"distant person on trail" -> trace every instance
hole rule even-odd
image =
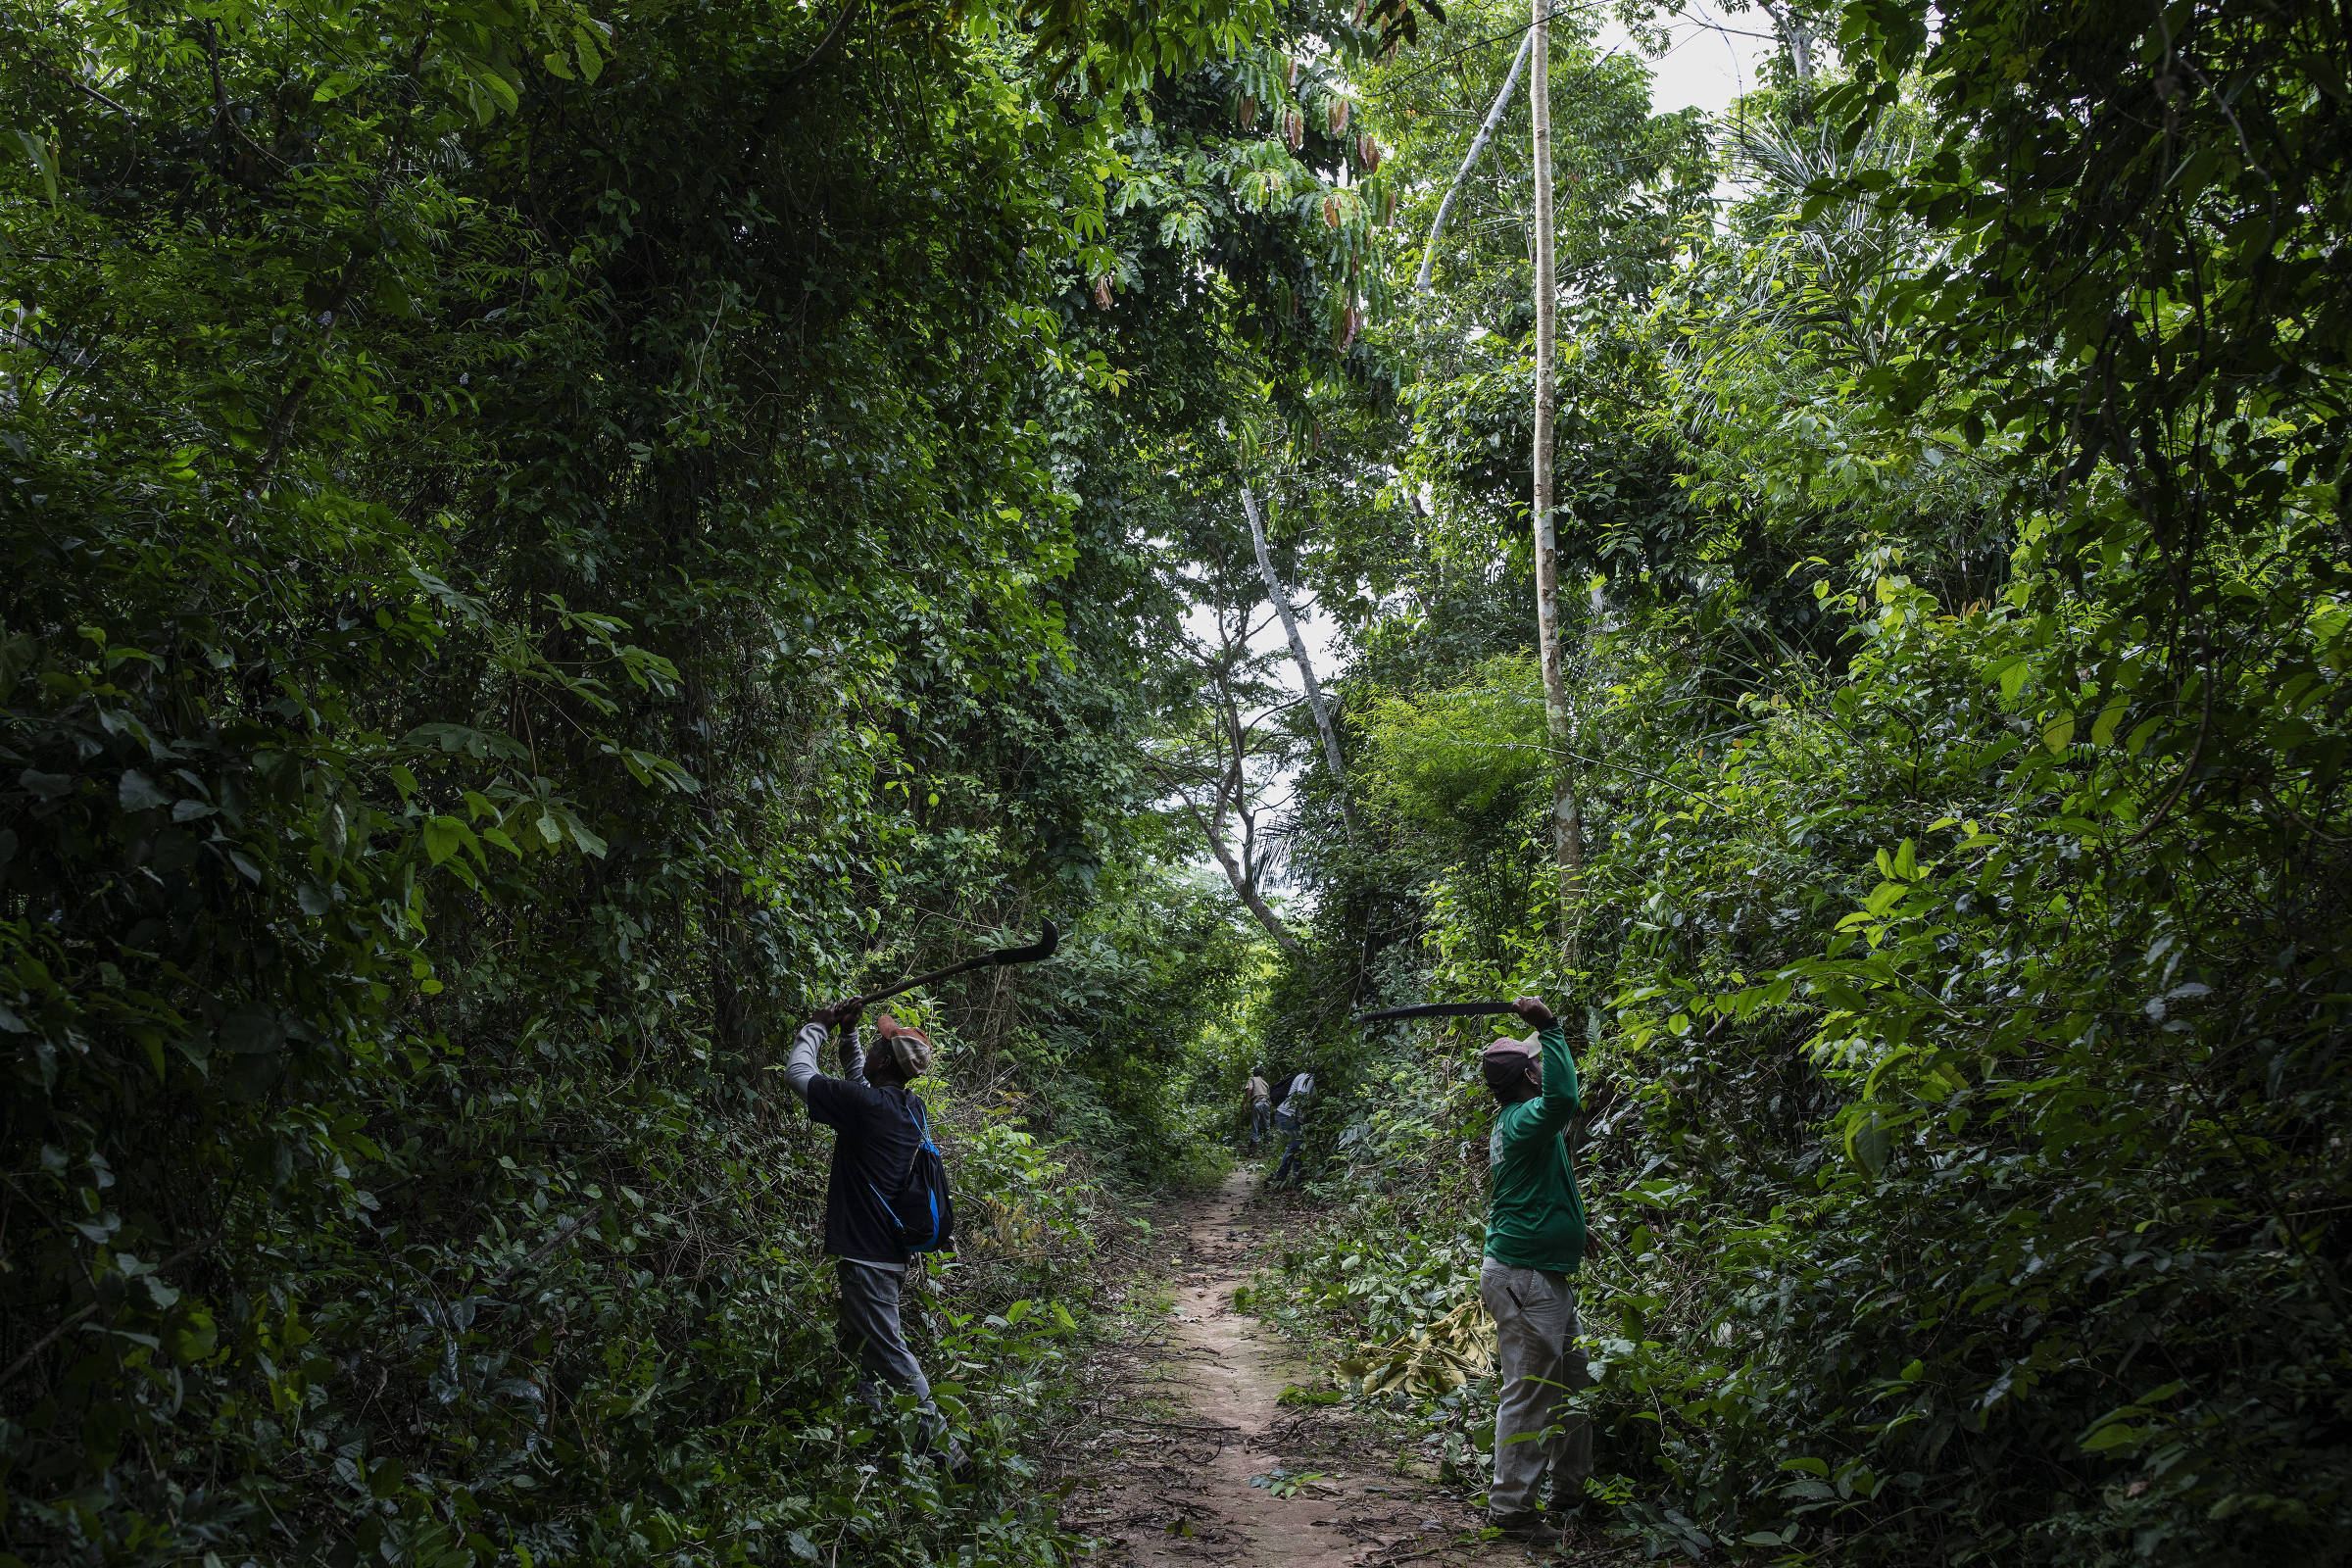
[[[1528,1039],[1498,1039],[1483,1053],[1483,1075],[1499,1103],[1490,1140],[1491,1210],[1480,1283],[1481,1298],[1496,1324],[1501,1389],[1496,1412],[1494,1483],[1489,1494],[1489,1521],[1508,1537],[1544,1546],[1557,1542],[1563,1533],[1543,1518],[1542,1502],[1561,1511],[1580,1505],[1592,1461],[1590,1420],[1571,1415],[1548,1442],[1538,1436],[1553,1423],[1553,1408],[1562,1391],[1592,1386],[1586,1358],[1574,1344],[1579,1325],[1571,1277],[1579,1271],[1586,1242],[1586,1213],[1562,1134],[1581,1105],[1577,1071],[1558,1020],[1539,998],[1519,998],[1513,1008],[1539,1031]],[[1538,1498],[1548,1468],[1549,1498]]]
[[[838,1344],[860,1368],[857,1396],[879,1417],[885,1409],[877,1379],[913,1395],[922,1417],[923,1450],[936,1446],[947,1432],[923,1370],[904,1339],[900,1299],[910,1256],[883,1203],[905,1186],[922,1138],[917,1119],[925,1114],[922,1102],[906,1087],[931,1067],[934,1048],[925,1033],[902,1025],[888,1012],[876,1015],[872,1047],[859,1053],[856,1005],[844,1003],[821,1007],[799,1032],[784,1069],[785,1084],[807,1103],[810,1121],[836,1129],[825,1207],[824,1248],[835,1259],[840,1291]],[[835,1028],[842,1029],[843,1077],[827,1077],[818,1070],[819,1052]],[[956,1470],[964,1462],[959,1446],[950,1444],[949,1465]]]
[[[1250,1150],[1253,1154],[1269,1132],[1272,1110],[1270,1086],[1262,1075],[1262,1069],[1253,1069],[1248,1081],[1250,1119]]]
[[[1300,1071],[1291,1080],[1276,1113],[1277,1128],[1288,1135],[1288,1145],[1273,1181],[1276,1186],[1302,1176],[1298,1158],[1303,1139],[1303,1126],[1315,1082],[1310,1072]]]

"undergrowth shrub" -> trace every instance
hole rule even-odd
[[[1541,993],[1590,1020],[1578,1162],[1593,1224],[1581,1289],[1602,1469],[1631,1479],[1623,1515],[1660,1551],[1837,1552],[1842,1560],[2247,1562],[2320,1549],[2352,1532],[2343,1308],[2327,1219],[2344,1193],[2343,931],[2331,848],[2311,845],[2290,864],[2260,840],[2151,838],[2132,803],[2151,798],[2119,715],[2080,742],[2053,735],[2018,650],[2054,633],[2002,606],[1954,617],[1893,583],[1845,680],[1762,703],[1730,746],[1693,745],[1655,720],[1690,650],[1633,627],[1615,634],[1605,748],[1658,781],[1608,792],[1590,885],[1614,921],[1590,941],[1585,972],[1561,973],[1542,930],[1547,871],[1527,875],[1517,972],[1498,972],[1434,880],[1427,983],[1435,996]],[[1477,1039],[1398,1040],[1343,1114],[1324,1187],[1333,1208],[1285,1261],[1275,1312],[1299,1331],[1378,1343],[1429,1321],[1475,1292],[1488,1095],[1473,1073]],[[2269,684],[2346,662],[2345,616],[2322,601],[2290,636]],[[1427,1408],[1438,1429],[1479,1442],[1491,1393],[1475,1384]]]
[[[1114,920],[1087,893],[1106,864],[1149,860],[1100,761],[1145,715],[1104,703],[1106,746],[1055,753],[1065,714],[1124,686],[1130,626],[1156,603],[1122,579],[1123,532],[1080,532],[1041,416],[1086,399],[1050,311],[1065,221],[1027,100],[962,36],[878,27],[850,52],[813,14],[634,4],[620,29],[591,7],[290,3],[209,11],[34,6],[0,15],[0,1560],[9,1563],[1043,1562],[1067,1545],[1026,1484],[1014,1435],[1051,1389],[1086,1275],[1088,1187],[1041,1148],[945,1095],[975,1215],[1017,1215],[1010,1242],[931,1288],[979,1468],[971,1486],[872,1484],[900,1438],[847,1411],[817,1221],[826,1148],[773,1073],[806,1008],[1049,907],[1084,953]],[[1192,908],[1198,975],[1187,1004],[1217,1006],[1215,935]],[[958,1065],[976,1102],[996,1087],[975,1026]],[[1097,1013],[1155,1002],[1150,965]],[[1174,1064],[1190,1040],[1136,1032]]]

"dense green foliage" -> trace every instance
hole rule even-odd
[[[1371,842],[1310,829],[1321,960],[1289,1008],[1306,1053],[1357,1092],[1327,1132],[1348,1213],[1291,1262],[1296,1307],[1382,1340],[1460,1300],[1475,1263],[1486,1099],[1459,1041],[1398,1040],[1373,1055],[1317,1017],[1307,993],[1571,996],[1588,1024],[1594,1081],[1583,1157],[1598,1219],[1584,1306],[1603,1384],[1590,1397],[1629,1518],[1665,1550],[1723,1546],[1798,1560],[2328,1561],[2352,1544],[2352,1365],[2346,1362],[2346,283],[2342,19],[2232,7],[1947,7],[1930,47],[1916,7],[1857,5],[1843,20],[1844,79],[1752,99],[1726,154],[1740,201],[1664,275],[1580,287],[1563,392],[1571,561],[1601,592],[1576,638],[1576,756],[1550,755],[1533,664],[1525,544],[1527,354],[1507,285],[1417,309],[1393,335],[1422,370],[1409,422],[1363,405],[1358,441],[1405,451],[1433,506],[1337,511],[1306,551],[1326,602],[1356,606],[1346,691]],[[1551,924],[1550,766],[1575,769],[1594,858],[1567,952]],[[1485,365],[1451,352],[1459,310],[1476,311]],[[1463,264],[1506,282],[1520,253],[1501,245]],[[1508,60],[1497,45],[1460,102],[1490,95]]]
[[[1519,6],[757,8],[285,3],[0,13],[1,1025],[12,1076],[0,1129],[0,1552],[17,1561],[1056,1561],[1070,1544],[1028,1483],[1022,1430],[1052,1400],[1105,1188],[1197,1174],[1246,1065],[1318,1072],[1317,1168],[1344,1205],[1289,1262],[1292,1320],[1382,1340],[1452,1308],[1476,1269],[1486,1099],[1462,1037],[1349,1029],[1361,1004],[1531,989],[1574,1003],[1594,1091],[1581,1137],[1596,1226],[1583,1292],[1611,1493],[1652,1547],[1794,1561],[2315,1562],[2352,1550],[2344,892],[2352,157],[2341,14],[2230,0],[2142,9],[1882,0],[1771,13],[1806,38],[1729,125],[1650,113],[1640,64],[1565,18],[1554,32],[1573,746],[1552,745],[1535,672],[1527,514],[1532,379],[1525,100],[1456,195],[1426,292],[1410,285],[1439,204],[1518,46]],[[953,1486],[846,1408],[812,1223],[825,1143],[775,1092],[784,1035],[807,1005],[1053,916],[1072,929],[1056,963],[912,1002],[949,1045],[939,1099],[972,1244],[923,1286],[923,1348],[981,1465]],[[1274,578],[1339,627],[1339,770],[1263,637]],[[1560,770],[1582,799],[1591,863],[1563,932],[1546,815]],[[1435,1417],[1475,1433],[1477,1387]]]
[[[1085,321],[1110,256],[1104,172],[1141,155],[1154,101],[1214,103],[1214,79],[1303,26],[1217,5],[1126,15],[703,9],[658,2],[620,9],[280,5],[17,10],[0,19],[0,96],[13,120],[0,198],[6,785],[0,1021],[9,1044],[0,1342],[0,1547],[13,1561],[760,1560],[839,1549],[861,1560],[1040,1560],[1059,1549],[1014,1443],[1070,1318],[997,1310],[1045,1292],[1082,1302],[1089,1192],[1036,1137],[1086,1137],[1093,1170],[1143,1178],[1201,1157],[1181,1095],[1192,1051],[1221,1037],[1250,950],[1229,914],[1169,864],[1138,761],[1180,596],[1151,570],[1089,457],[1117,443],[1118,337]],[[983,1468],[971,1486],[870,1486],[878,1435],[846,1418],[813,1217],[825,1150],[771,1076],[805,1006],[1047,914],[1076,928],[1049,976],[929,999],[952,1049],[942,1100],[975,1245],[930,1291],[931,1356]],[[1345,265],[1303,189],[1319,177],[1262,131],[1275,185],[1230,205],[1254,246],[1233,276],[1329,295]],[[1127,324],[1149,335],[1188,302],[1146,299]],[[1323,342],[1286,316],[1258,336]],[[1122,1079],[1108,1049],[1158,1070]]]

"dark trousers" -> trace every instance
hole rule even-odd
[[[1272,1111],[1271,1102],[1257,1101],[1252,1102],[1250,1116],[1250,1148],[1253,1153],[1268,1134]]]
[[[844,1354],[856,1360],[861,1373],[856,1390],[858,1397],[878,1417],[886,1410],[879,1384],[887,1384],[913,1395],[922,1417],[925,1448],[945,1436],[945,1422],[932,1399],[927,1378],[905,1339],[901,1319],[904,1272],[847,1258],[836,1258],[841,1293],[837,1340]]]
[[[1273,1179],[1278,1184],[1295,1178],[1302,1173],[1298,1157],[1303,1140],[1303,1118],[1278,1117],[1278,1126],[1288,1132],[1289,1140],[1283,1158]]]

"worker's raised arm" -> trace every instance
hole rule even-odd
[[[785,1064],[784,1075],[787,1088],[806,1102],[809,1085],[822,1073],[819,1065],[821,1050],[835,1026],[847,1024],[843,1037],[846,1080],[863,1082],[862,1065],[857,1056],[855,1020],[858,1010],[848,1004],[834,1004],[820,1008],[799,1031]]]
[[[830,1032],[824,1023],[811,1019],[803,1025],[796,1038],[784,1068],[785,1085],[796,1096],[806,1102],[809,1083],[819,1076],[819,1054]]]
[[[1543,1096],[1543,1113],[1545,1120],[1564,1127],[1581,1107],[1581,1087],[1574,1058],[1568,1047],[1563,1029],[1556,1019],[1541,1031],[1544,1085]]]
[[[1576,1066],[1560,1022],[1539,999],[1520,998],[1516,1009],[1525,1020],[1539,1027],[1542,1069],[1539,1126],[1545,1132],[1566,1127],[1581,1107],[1581,1092]]]

